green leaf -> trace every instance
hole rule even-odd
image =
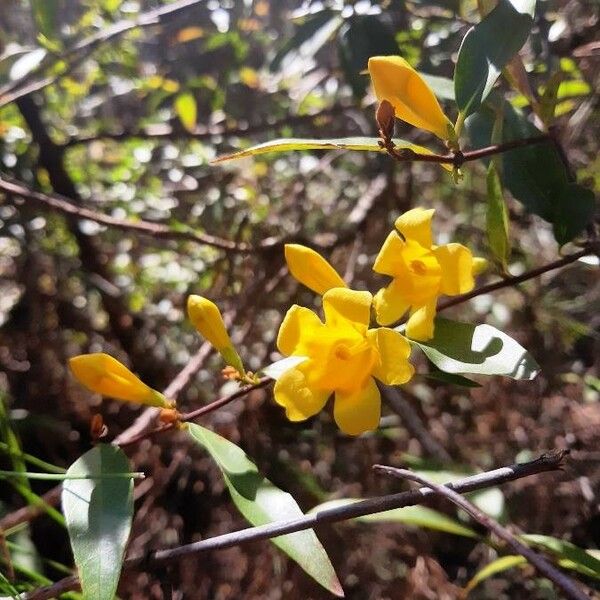
[[[350,137],[348,138],[318,139],[292,138],[285,138],[268,141],[240,151],[218,157],[212,162],[217,163],[273,152],[282,152],[306,150],[343,150],[366,151],[383,153],[387,152],[379,146],[379,139],[374,137]],[[395,139],[394,143],[398,149],[408,148],[419,154],[434,154],[431,150],[401,139]],[[444,168],[451,170],[451,166],[443,164]]]
[[[55,36],[56,20],[58,4],[58,0],[30,0],[33,17],[40,33],[47,38],[51,39]]]
[[[478,571],[475,575],[467,584],[464,590],[466,594],[470,593],[475,587],[485,580],[497,574],[507,570],[527,563],[526,559],[520,555],[508,555],[499,558],[493,561]]]
[[[570,181],[564,165],[554,145],[549,141],[515,149],[502,154],[502,181],[514,198],[521,202],[529,212],[537,215],[553,225],[554,233],[558,243],[562,245],[571,240],[584,229],[591,220],[595,209],[595,201],[593,192]],[[502,141],[506,142],[525,138],[542,134],[527,119],[525,115],[508,104],[504,102],[504,122],[502,128]],[[466,121],[466,127],[474,145],[483,147],[489,145],[495,118],[495,110],[486,108]]]
[[[488,167],[487,178],[487,200],[486,223],[486,230],[489,247],[494,256],[502,267],[506,272],[510,251],[510,245],[508,237],[509,222],[508,218],[507,209],[502,193],[502,187],[498,173],[494,161],[491,161]]]
[[[235,505],[244,517],[254,526],[273,522],[295,519],[302,516],[302,512],[291,495],[274,486],[269,480],[263,477],[241,448],[211,431],[196,424],[190,424],[189,429],[192,438],[208,452],[222,470],[225,481]],[[325,550],[312,529],[274,538],[270,540],[303,568],[311,577],[336,596],[343,597],[343,590]]]
[[[600,561],[587,551],[575,545],[570,542],[549,536],[536,534],[523,534],[519,538],[529,545],[534,545],[545,549],[564,561],[569,561],[570,568],[593,578],[600,579]],[[560,564],[565,567],[565,562]]]
[[[495,8],[480,22],[467,32],[460,47],[454,76],[455,94],[458,107],[463,118],[476,111],[488,95],[504,67],[513,55],[517,53],[526,41],[532,27],[535,8],[535,0],[500,0]]]
[[[184,92],[177,95],[174,102],[174,108],[181,122],[186,129],[191,132],[195,130],[197,119],[197,105],[194,96],[189,92]]]
[[[596,199],[593,191],[575,183],[567,183],[556,191],[553,198],[554,205],[553,226],[553,231],[556,241],[562,246],[578,235],[592,220],[596,207]]]
[[[442,100],[455,101],[455,94],[453,81],[450,79],[445,77],[418,72],[419,74],[433,91],[437,98]]]
[[[460,386],[460,387],[475,388],[481,387],[481,384],[465,377],[461,375],[449,373],[436,369],[426,375],[427,378],[444,383]]]
[[[72,479],[63,481],[62,504],[75,561],[79,571],[84,598],[90,600],[113,600],[119,579],[126,544],[129,536],[133,512],[133,480],[122,476],[129,471],[128,460],[122,450],[111,445],[101,444],[81,456],[67,471],[67,476],[94,476],[100,479]]]
[[[453,321],[439,317],[435,319],[435,337],[427,342],[417,342],[412,340],[440,370],[450,373],[469,373],[485,375],[504,375],[517,379],[533,379],[539,371],[539,367],[531,355],[510,336],[487,324],[477,325]]]
[[[355,518],[353,520],[366,523],[393,522],[444,532],[471,538],[479,538],[476,532],[444,514],[424,506],[417,505],[399,508]],[[360,498],[347,498],[328,501],[311,509],[309,514],[317,513],[324,510],[337,508],[361,501]]]

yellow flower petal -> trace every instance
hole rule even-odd
[[[376,429],[380,420],[381,401],[380,394],[374,380],[371,376],[362,388],[350,393],[336,392],[335,396],[334,411],[334,417],[337,424],[344,433],[351,435],[359,435],[367,431]]]
[[[233,345],[226,330],[220,311],[217,306],[211,301],[201,296],[195,295],[189,295],[187,304],[188,315],[192,323],[201,335],[205,338],[219,351],[220,351]]]
[[[413,240],[417,242],[425,248],[429,249],[432,245],[431,222],[436,209],[425,209],[418,207],[405,212],[395,222],[395,226],[405,239],[409,240]]]
[[[440,290],[442,294],[449,295],[456,295],[466,293],[473,289],[474,285],[473,270],[473,257],[471,251],[464,246],[458,243],[452,243],[435,248],[433,251],[441,267],[441,283]]]
[[[399,262],[402,262],[401,256],[406,244],[395,231],[392,231],[385,240],[376,258],[373,266],[373,270],[378,273],[393,276],[397,274],[399,270]]]
[[[318,390],[309,385],[305,372],[311,368],[310,360],[297,367],[286,371],[276,382],[274,388],[274,397],[277,403],[285,408],[287,418],[291,421],[297,422],[305,420],[322,410],[331,394],[331,391],[322,390]]]
[[[442,110],[433,92],[419,74],[402,58],[398,56],[378,56],[369,58],[368,68],[376,95],[379,101],[385,99],[393,105],[397,117],[417,127],[430,131],[443,140],[447,140],[455,137],[453,126]]]
[[[355,330],[363,332],[367,329],[370,319],[370,310],[373,298],[369,292],[365,291],[357,291],[344,288],[336,288],[327,292],[323,297],[323,305],[325,316],[325,322],[328,327],[346,327],[350,326]]]
[[[400,319],[410,308],[410,302],[407,300],[406,295],[401,283],[395,278],[387,287],[379,290],[374,299],[374,305],[377,322],[382,325],[388,325]]]
[[[406,327],[406,334],[409,338],[420,341],[426,341],[430,339],[434,336],[434,320],[436,313],[436,299],[414,310],[409,318]]]
[[[414,373],[414,368],[408,361],[411,352],[411,348],[410,344],[406,338],[398,332],[388,328],[377,328],[379,329],[369,330],[367,337],[375,343],[379,353],[380,361],[373,371],[373,376],[388,385],[398,385],[403,384],[409,381]]]
[[[126,367],[121,363],[106,353],[93,353],[72,357],[69,361],[70,369],[77,380],[91,391],[120,400],[160,407],[170,407],[171,405],[162,394],[146,385]]]
[[[293,277],[310,289],[321,295],[333,288],[340,287],[347,287],[344,281],[334,268],[330,265],[328,261],[315,251],[305,246],[297,244],[285,244],[285,256],[288,267]]]
[[[319,335],[319,329],[323,329],[324,326],[316,314],[307,308],[293,305],[287,312],[278,332],[277,342],[277,346],[280,352],[287,356],[294,354],[301,354],[299,346],[302,338]]]

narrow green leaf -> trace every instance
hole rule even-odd
[[[285,138],[268,141],[240,151],[218,157],[212,162],[217,163],[273,152],[282,152],[306,150],[347,150],[385,153],[386,151],[380,147],[378,138],[372,137],[350,137],[348,138],[319,139]],[[434,154],[431,150],[401,139],[395,139],[394,143],[398,149],[410,149],[419,154]],[[444,168],[451,170],[451,166],[444,164]]]
[[[39,32],[48,39],[52,39],[55,35],[58,0],[30,0],[33,16]]]
[[[263,477],[241,448],[211,431],[196,424],[190,424],[189,429],[191,437],[205,449],[217,463],[223,473],[224,479],[235,505],[244,517],[253,525],[261,525],[276,521],[290,520],[303,516],[302,512],[291,495],[274,486],[269,480]],[[338,597],[343,597],[343,590],[325,550],[312,529],[274,538],[270,540],[283,551],[321,585]]]
[[[566,76],[564,72],[558,70],[547,82],[544,91],[540,99],[540,114],[538,115],[545,125],[551,125],[554,120],[555,111],[558,100],[558,94],[560,86]]]
[[[97,446],[80,457],[67,471],[67,476],[94,476],[100,479],[87,479],[67,480],[63,483],[62,504],[75,561],[79,571],[84,599],[89,600],[113,600],[119,579],[125,549],[130,531],[133,512],[133,479],[114,476],[129,472],[128,460],[122,450],[111,445],[103,444]]]
[[[467,584],[464,591],[468,594],[478,585],[488,578],[507,570],[527,563],[526,559],[520,555],[508,555],[499,558],[493,561],[478,571],[475,575]]]
[[[424,506],[417,505],[399,508],[360,517],[352,520],[366,523],[395,522],[443,532],[471,538],[479,538],[478,534],[474,531],[455,520],[439,512]],[[347,498],[328,501],[312,508],[309,513],[314,514],[323,510],[336,508],[361,501],[361,498]]]
[[[491,161],[488,167],[487,178],[487,200],[486,223],[486,231],[489,247],[492,252],[494,257],[499,263],[506,272],[510,253],[510,245],[508,236],[509,224],[507,209],[503,196],[501,182],[494,161]]]
[[[600,579],[600,560],[585,550],[570,542],[549,536],[536,534],[523,534],[519,538],[529,545],[533,545],[538,546],[548,551],[564,561],[570,561],[570,568],[588,576]]]
[[[186,129],[191,132],[195,130],[197,119],[197,105],[194,96],[189,92],[184,92],[177,95],[174,102],[174,108],[181,122]]]
[[[488,95],[504,67],[513,55],[517,53],[526,41],[532,27],[535,8],[535,0],[500,0],[495,8],[480,22],[467,32],[460,47],[454,76],[455,94],[458,107],[463,118],[476,111]]]
[[[422,350],[438,369],[450,373],[470,373],[486,375],[504,375],[517,379],[533,379],[539,371],[539,367],[531,355],[510,336],[487,324],[477,325],[453,321],[437,317],[435,321],[435,337],[427,342],[410,341]]]

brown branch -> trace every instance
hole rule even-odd
[[[391,138],[385,138],[381,140],[380,144],[392,158],[399,162],[426,162],[442,164],[450,164],[459,169],[464,163],[473,161],[490,156],[506,152],[518,148],[550,141],[550,136],[544,135],[535,136],[488,146],[483,148],[464,152],[458,150],[444,155],[436,154],[420,154],[409,148],[397,148]]]
[[[334,523],[422,503],[433,496],[435,492],[429,488],[420,489],[364,500],[339,507],[326,509],[291,520],[274,522],[233,532],[170,549],[152,551],[146,555],[125,560],[123,568],[133,568],[148,567],[169,563],[182,557],[203,552],[227,548],[313,528],[319,525]],[[545,472],[555,471],[561,468],[566,451],[553,451],[527,463],[515,464],[475,475],[445,485],[449,488],[461,494],[506,483],[518,479]],[[37,589],[25,596],[25,600],[46,600],[66,591],[77,589],[79,583],[76,577],[68,577],[52,585]]]
[[[232,252],[249,253],[253,251],[250,245],[242,243],[238,243],[207,234],[190,230],[182,231],[176,231],[166,225],[144,221],[137,221],[123,220],[82,207],[77,206],[64,196],[58,194],[48,195],[34,190],[19,182],[9,179],[0,172],[0,189],[8,194],[22,198],[32,202],[43,208],[59,212],[72,218],[85,219],[106,226],[115,228],[124,231],[130,231],[150,236],[157,239],[189,241]],[[273,243],[269,241],[264,247],[269,247]]]
[[[450,307],[457,305],[481,295],[493,292],[506,287],[510,287],[572,263],[585,256],[590,255],[600,249],[591,244],[588,244],[584,249],[547,264],[526,272],[518,276],[508,277],[497,282],[479,287],[468,293],[440,302],[437,308],[438,311],[444,310]]]
[[[24,78],[11,83],[0,88],[0,108],[55,83],[71,71],[100,46],[135,29],[161,24],[163,20],[191,7],[201,4],[204,0],[177,0],[169,4],[139,15],[136,19],[120,21],[77,43],[61,52],[60,61],[71,61],[65,70],[58,74],[35,79],[45,71],[47,65],[43,63],[31,72]]]
[[[507,529],[482,511],[471,502],[463,497],[454,489],[448,485],[437,484],[430,481],[409,470],[380,465],[375,465],[374,468],[378,471],[399,478],[413,481],[433,491],[437,494],[446,498],[464,510],[474,519],[505,542],[516,552],[527,559],[539,572],[550,580],[572,600],[589,600],[589,597],[580,590],[571,579],[557,569],[542,556],[521,542]]]

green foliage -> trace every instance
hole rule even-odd
[[[454,77],[456,101],[463,119],[479,109],[482,103],[487,97],[505,65],[524,44],[531,30],[536,0],[500,0],[495,8],[479,23],[470,29],[465,36],[459,51]]]
[[[128,460],[122,450],[111,445],[101,444],[81,456],[67,471],[67,477],[91,477],[87,479],[68,479],[63,482],[62,504],[75,560],[80,576],[84,598],[88,600],[113,600],[119,579],[126,544],[129,536],[133,513],[133,479],[122,476],[129,471]]]
[[[234,503],[243,516],[253,525],[261,525],[275,521],[291,520],[302,516],[302,512],[291,495],[279,489],[259,473],[256,467],[239,447],[211,431],[196,424],[190,424],[189,429],[192,438],[204,448],[217,463],[223,474],[225,481]],[[343,590],[325,550],[312,530],[308,530],[273,538],[271,541],[302,567],[312,577],[335,596],[343,596]]]
[[[487,178],[487,197],[486,230],[489,245],[494,257],[499,263],[503,271],[507,271],[508,260],[510,256],[510,243],[508,238],[509,222],[507,208],[502,193],[502,188],[499,176],[494,161],[491,161],[488,167]]]

